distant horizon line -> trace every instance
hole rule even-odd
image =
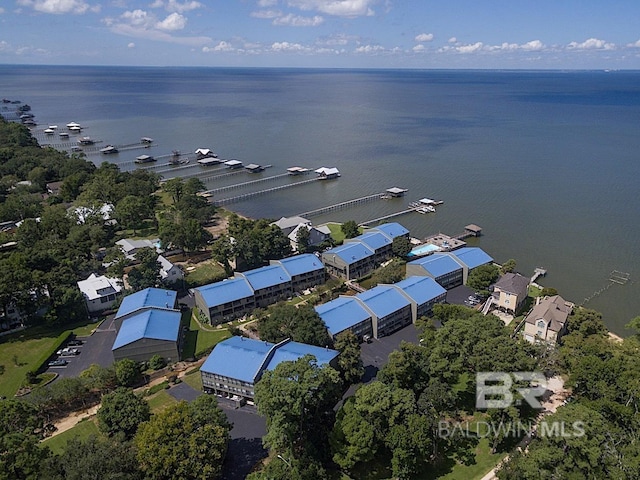
[[[211,66],[195,65],[186,66],[164,65],[143,65],[75,64],[0,64],[0,68],[5,67],[21,67],[74,68],[123,68],[146,69],[206,69],[251,70],[307,70],[360,71],[451,71],[484,72],[572,72],[632,73],[640,72],[640,69],[608,68],[493,68],[459,68],[433,67],[429,68],[405,67],[343,67],[299,66]]]

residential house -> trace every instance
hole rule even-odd
[[[163,256],[159,255],[157,260],[161,265],[160,273],[161,281],[166,284],[171,284],[180,281],[184,278],[184,274],[182,270],[179,266],[172,263]]]
[[[573,310],[574,304],[565,300],[559,295],[547,296],[542,298],[538,297],[535,305],[525,319],[524,336],[526,340],[533,343],[538,342],[545,342],[555,345],[566,332],[566,327],[567,319]]]
[[[154,239],[122,239],[116,242],[115,242],[121,249],[124,253],[126,257],[132,260],[135,259],[135,255],[137,251],[143,248],[150,248],[154,249],[158,253],[164,253],[160,246],[160,239],[156,238]]]
[[[255,298],[253,289],[245,277],[238,277],[236,278],[228,279],[203,286],[194,289],[195,305],[197,306],[200,313],[209,323],[213,325],[233,320],[249,313],[256,308]]]
[[[101,276],[92,273],[88,278],[77,282],[78,287],[82,293],[89,315],[106,310],[114,306],[117,300],[119,295],[122,291],[122,285],[120,279],[109,278],[103,275]]]
[[[481,249],[477,247],[464,247],[448,252],[438,252],[415,260],[407,263],[406,269],[407,275],[419,275],[428,276],[435,279],[439,284],[448,290],[460,285],[466,284],[469,272],[478,267],[484,265],[491,263],[493,259]]]
[[[500,277],[493,287],[492,298],[493,303],[498,308],[514,315],[520,310],[528,296],[529,278],[523,276],[518,273],[506,273]]]
[[[135,314],[152,309],[165,310],[176,310],[177,298],[177,291],[157,288],[147,288],[140,291],[136,292],[124,297],[115,316],[115,324],[117,331],[124,320]]]

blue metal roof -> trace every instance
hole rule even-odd
[[[282,284],[283,283],[291,281],[291,277],[281,265],[271,265],[244,272],[236,275],[245,277],[254,290],[259,290]]]
[[[447,253],[435,253],[431,255],[409,262],[408,265],[420,265],[431,275],[436,278],[462,269],[462,266]]]
[[[195,289],[201,294],[206,304],[209,308],[245,298],[254,296],[254,292],[251,286],[245,278],[240,277],[238,278],[229,279],[199,287]]]
[[[351,242],[358,241],[363,243],[374,251],[376,251],[383,247],[385,247],[392,244],[392,240],[381,232],[375,231],[371,231],[349,240],[346,242]]]
[[[177,342],[180,328],[181,314],[179,311],[172,311],[153,309],[149,309],[133,315],[123,321],[115,341],[113,345],[112,350],[116,349],[142,339],[148,339],[163,340]]]
[[[339,352],[329,349],[307,345],[290,341],[277,344],[246,338],[234,336],[217,344],[212,352],[202,366],[201,371],[208,373],[221,375],[253,384],[264,370],[274,370],[282,361],[294,361],[308,354],[314,355],[319,365],[327,364],[337,356]]]
[[[370,313],[353,297],[340,296],[336,299],[321,305],[314,308],[323,321],[331,334],[333,335],[350,328],[366,320],[371,318]]]
[[[386,223],[375,227],[375,229],[383,232],[393,240],[397,237],[403,236],[409,234],[409,230],[408,230],[397,222],[389,222],[391,223]]]
[[[358,297],[379,318],[385,317],[411,304],[400,292],[391,286],[387,285],[379,285],[371,289],[359,294]]]
[[[400,288],[419,305],[424,304],[446,293],[446,289],[439,285],[433,278],[424,276],[411,276],[395,284],[395,285]]]
[[[494,260],[488,254],[478,247],[465,247],[458,249],[451,252],[453,254],[470,269],[476,268],[476,267],[487,264],[492,262]]]
[[[346,243],[341,246],[331,249],[323,253],[323,257],[330,257],[331,255],[335,255],[342,259],[347,265],[355,263],[365,258],[373,256],[374,252],[364,244],[357,242],[352,242],[350,243]]]
[[[166,308],[173,309],[177,298],[177,292],[170,290],[154,288],[148,288],[127,296],[123,300],[119,308],[115,318],[119,318],[140,309],[149,307]]]
[[[255,379],[267,357],[270,351],[275,345],[272,343],[246,338],[238,336],[234,336],[217,344],[201,368],[203,372],[221,375],[250,383],[254,383]]]
[[[334,358],[338,356],[339,352],[331,349],[308,345],[291,341],[281,345],[275,349],[273,356],[267,365],[266,370],[273,370],[281,363],[285,361],[295,361],[306,355],[313,355],[316,359],[319,366],[329,364]]]
[[[315,271],[324,269],[324,266],[318,257],[313,254],[302,254],[282,259],[278,261],[285,269],[291,277]]]

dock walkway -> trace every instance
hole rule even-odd
[[[370,195],[350,200],[336,204],[331,205],[310,211],[297,214],[299,216],[304,218],[308,218],[330,212],[350,207],[357,204],[366,203],[374,200],[381,199],[384,193],[378,193],[376,194]]]
[[[257,196],[277,191],[295,187],[317,181],[322,179],[316,178],[310,179],[299,182],[283,185],[278,186],[263,190],[251,192],[245,194],[227,198],[213,201],[213,204],[217,206],[222,206],[238,202]],[[202,193],[208,193],[207,191]]]
[[[263,178],[246,182],[239,183],[205,191],[204,193],[208,194],[215,195],[229,191],[235,190],[243,188],[273,181],[287,177],[292,177],[287,173],[272,176]],[[235,171],[230,173],[236,173]],[[263,168],[267,168],[266,166]]]

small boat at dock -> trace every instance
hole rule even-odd
[[[137,157],[136,158],[135,163],[140,164],[146,163],[150,163],[156,161],[156,160],[153,156],[147,155],[141,155]]]
[[[113,154],[118,153],[118,149],[114,146],[113,145],[109,145],[105,147],[101,149],[100,148],[100,153],[105,154]]]

